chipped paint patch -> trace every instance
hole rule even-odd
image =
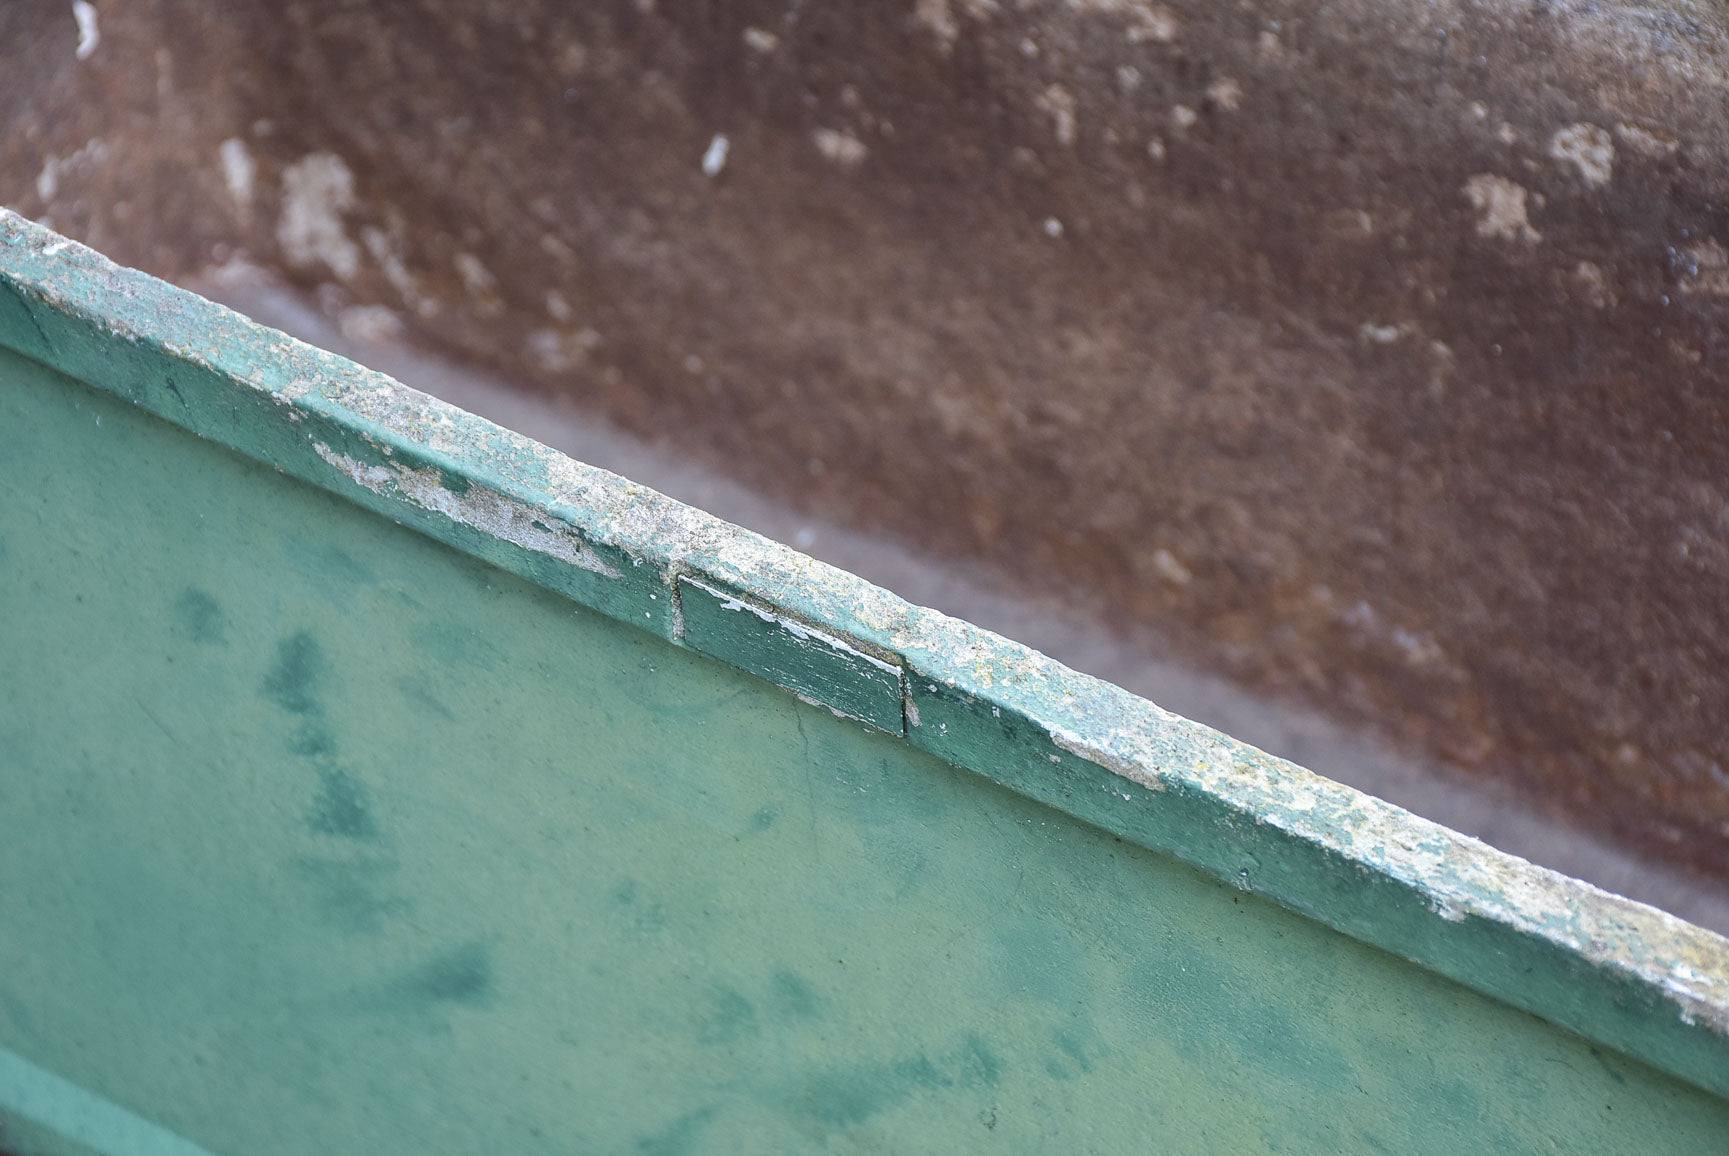
[[[688,576],[680,580],[685,584],[705,591],[717,599],[721,610],[728,612],[748,612],[764,622],[786,632],[801,641],[815,641],[851,659],[872,664],[885,673],[892,675],[898,680],[900,676],[899,666],[862,651],[842,640],[792,618],[725,593]]]
[[[758,675],[812,703],[896,734],[904,734],[906,693],[900,663],[885,660],[777,608],[760,605],[686,574],[677,580],[678,599],[683,611],[682,640],[686,645]]]
[[[1541,241],[1541,234],[1530,225],[1527,213],[1528,192],[1524,187],[1501,176],[1486,173],[1470,176],[1461,191],[1477,213],[1475,228],[1478,235],[1487,238],[1534,244]]]
[[[1573,165],[1587,185],[1600,187],[1608,184],[1612,178],[1615,152],[1613,139],[1608,131],[1594,124],[1578,123],[1559,130],[1551,137],[1548,147],[1548,154],[1552,159]]]
[[[342,279],[352,278],[359,269],[360,250],[346,233],[342,215],[356,204],[352,174],[343,159],[333,153],[314,153],[302,158],[282,173],[282,211],[275,234],[289,263],[304,269],[324,265]]]
[[[620,578],[620,572],[600,559],[573,529],[559,527],[549,514],[485,488],[470,485],[459,494],[446,487],[444,472],[432,467],[415,469],[393,462],[387,465],[370,465],[336,452],[321,442],[312,446],[321,458],[359,485],[374,493],[401,498],[415,505],[534,552],[545,554],[607,578]]]
[[[1166,789],[1165,783],[1157,770],[1119,758],[1103,746],[1094,743],[1078,735],[1060,728],[1053,728],[1048,733],[1052,743],[1060,748],[1151,790],[1162,791]]]

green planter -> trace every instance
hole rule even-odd
[[[16,1152],[410,1153],[935,1151],[1717,1151],[1729,1129],[1729,941],[1516,859],[1255,750],[960,621],[949,619],[145,277],[10,214],[0,213],[0,1119]]]

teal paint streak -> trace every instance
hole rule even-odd
[[[980,1148],[1074,1151],[1710,1151],[1729,1127],[1726,1102],[1155,854],[709,659],[603,617],[9,355],[0,355],[0,430],[29,430],[0,455],[0,603],[33,610],[0,618],[0,653],[30,677],[0,680],[0,881],[0,944],[2,1046],[215,1152],[962,1151]],[[373,837],[348,839],[312,825],[328,765],[363,789]],[[1078,798],[1103,783],[1100,767],[1046,763]],[[363,568],[286,564],[337,550]],[[400,690],[405,678],[454,717],[441,719]],[[195,636],[191,620],[221,622],[221,642]]]

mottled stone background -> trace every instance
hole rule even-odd
[[[1032,592],[1057,593],[1217,671],[1407,742],[1677,864],[1729,876],[1729,457],[1725,322],[1729,314],[1729,18],[1718,5],[1444,1],[944,0],[868,3],[106,0],[75,15],[61,0],[0,4],[0,201],[156,274],[209,280],[239,262],[282,270],[354,333],[403,333],[496,367],[822,515],[993,566]]]

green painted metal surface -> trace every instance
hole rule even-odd
[[[872,1151],[1712,1151],[1729,1131],[1718,998],[1722,939],[1500,856],[880,592],[265,332],[0,214],[0,346],[0,436],[0,1108],[21,1150],[273,1152]]]

